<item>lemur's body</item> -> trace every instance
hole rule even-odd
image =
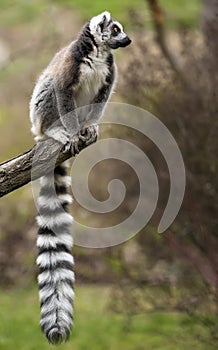
[[[94,126],[101,116],[105,105],[110,96],[116,76],[116,69],[111,49],[127,46],[131,42],[124,32],[121,25],[110,17],[109,12],[105,12],[100,15],[92,18],[84,27],[76,40],[56,54],[48,66],[41,75],[34,90],[30,104],[30,117],[32,124],[32,131],[37,141],[45,137],[51,137],[63,144],[66,151],[73,147],[77,149],[77,143],[80,138],[84,139],[83,132],[88,130],[91,139],[96,136],[96,130]],[[41,307],[41,326],[50,342],[57,343],[68,338],[72,325],[72,308],[74,275],[73,271],[73,259],[70,251],[72,244],[69,228],[72,218],[66,211],[66,207],[71,202],[71,198],[67,192],[67,180],[65,167],[62,165],[55,168],[54,174],[48,174],[42,178],[40,195],[38,200],[39,212],[38,220],[39,230],[37,245],[39,249],[39,255],[37,261],[39,268],[39,283]]]
[[[41,75],[34,91],[30,106],[31,113],[30,117],[33,124],[32,131],[36,136],[36,141],[45,135],[50,136],[50,126],[53,127],[53,124],[58,121],[58,128],[68,126],[68,113],[77,108],[90,105],[101,102],[102,103],[107,101],[110,95],[115,78],[115,66],[112,53],[104,48],[99,49],[93,45],[88,28],[85,27],[80,37],[74,42],[57,53],[46,69]],[[72,131],[69,136],[75,134],[85,126],[89,126],[93,124],[93,117],[89,120],[85,120],[84,113],[78,115],[74,119],[70,118],[70,127]],[[62,136],[57,133],[57,140],[63,143]],[[86,39],[87,46],[82,47]],[[62,115],[63,121],[60,120],[60,112]],[[67,91],[67,100],[64,99]]]

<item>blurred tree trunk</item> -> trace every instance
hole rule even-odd
[[[218,50],[218,0],[203,0],[203,13],[202,17],[203,27],[203,31],[205,39],[206,44],[208,49],[208,53],[211,60],[213,64],[217,64]]]
[[[185,87],[189,89],[194,88],[192,87],[191,86],[191,82],[186,75],[186,73],[184,70],[180,61],[179,55],[176,55],[174,51],[171,50],[168,44],[166,34],[164,22],[164,15],[161,7],[158,0],[146,0],[150,9],[151,14],[153,23],[156,33],[156,37],[157,43],[158,43],[163,54],[169,63],[171,67],[179,78],[181,82],[185,85]]]

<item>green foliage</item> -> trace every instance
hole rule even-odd
[[[179,313],[150,313],[132,316],[130,327],[126,327],[127,318],[123,315],[119,315],[107,310],[110,288],[85,286],[77,288],[75,307],[75,328],[69,342],[59,347],[60,350],[64,349],[85,350],[88,348],[97,350],[108,349],[145,350],[143,349],[174,350],[192,349],[201,350],[210,350],[215,349],[215,344],[205,343],[201,341],[199,334],[207,334],[207,328],[202,325],[197,324],[194,319]],[[38,323],[39,317],[39,308],[36,288],[32,289],[7,291],[0,291],[0,308],[1,312],[0,327],[0,349],[9,350],[15,349],[20,350],[26,350],[51,349],[40,331]]]
[[[132,0],[111,0],[106,4],[99,0],[95,0],[91,1],[87,0],[56,0],[55,2],[58,4],[67,5],[71,6],[81,11],[87,20],[92,16],[97,14],[102,11],[106,10],[110,11],[113,15],[126,24],[130,21],[127,17],[128,10],[134,8],[140,17],[142,17],[143,11],[145,19],[148,11],[146,0],[137,0],[133,2]],[[181,2],[180,0],[159,0],[162,7],[166,16],[166,25],[172,28],[181,27],[196,27],[198,22],[199,13],[201,2],[201,0],[185,0]],[[149,22],[150,25],[150,19]]]
[[[46,5],[47,1],[39,0],[30,0],[32,1],[24,0],[1,0],[0,5],[0,13],[1,25],[7,26],[16,25],[23,22],[31,22],[39,16],[42,11],[46,8]]]
[[[133,2],[132,0],[111,0],[105,4],[105,2],[98,0],[88,1],[90,0],[56,0],[52,1],[34,0],[29,1],[27,0],[1,0],[0,5],[0,13],[1,25],[7,26],[11,26],[26,22],[32,22],[38,18],[54,3],[60,7],[67,6],[79,11],[84,19],[85,20],[103,11],[107,10],[111,12],[114,17],[116,17],[125,24],[129,24],[128,11],[130,9],[134,9],[142,19],[144,17],[150,27],[151,22],[148,15],[148,7],[145,0],[137,0]],[[179,0],[159,0],[166,15],[166,25],[171,28],[186,27],[195,27],[197,26],[201,1],[199,0],[183,0],[182,2]]]
[[[128,8],[132,7],[136,7],[136,8],[144,6],[143,2],[142,0],[138,0],[134,1],[134,6],[132,0],[110,0],[110,2],[105,3],[105,2],[98,0],[91,1],[87,0],[77,0],[73,1],[69,0],[56,0],[55,2],[58,4],[67,4],[81,11],[84,15],[86,19],[89,19],[90,17],[95,15],[106,10],[112,13],[114,17],[119,17],[119,21],[120,20],[124,21],[126,19],[126,15]]]
[[[160,0],[160,3],[164,11],[166,18],[166,25],[173,28],[180,28],[178,27],[185,28],[192,28],[197,26],[199,21],[200,12],[201,6],[201,0],[186,0],[180,1],[176,0]]]

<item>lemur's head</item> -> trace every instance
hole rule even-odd
[[[112,18],[109,12],[105,11],[99,15],[94,17],[90,20],[89,25],[90,31],[93,36],[95,40],[97,45],[102,45],[107,46],[112,49],[116,49],[120,47],[125,47],[131,43],[131,41],[129,37],[124,33],[122,25],[118,22]]]

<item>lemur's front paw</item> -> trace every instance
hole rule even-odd
[[[85,145],[88,145],[92,143],[97,140],[98,134],[98,125],[91,125],[93,126],[86,127],[82,129],[79,133],[79,138],[87,144]]]
[[[70,151],[71,147],[71,142],[69,141],[67,141],[64,146],[63,149],[63,153],[66,153]]]
[[[79,153],[78,142],[79,144],[79,137],[78,135],[74,135],[69,139],[71,140],[68,140],[64,146],[63,151],[65,153],[69,152],[70,151],[72,155],[75,155]]]
[[[70,140],[71,144],[71,148],[70,148],[72,156],[73,155],[79,154],[80,151],[79,150],[78,143],[79,145],[79,136],[77,135],[73,135]]]

